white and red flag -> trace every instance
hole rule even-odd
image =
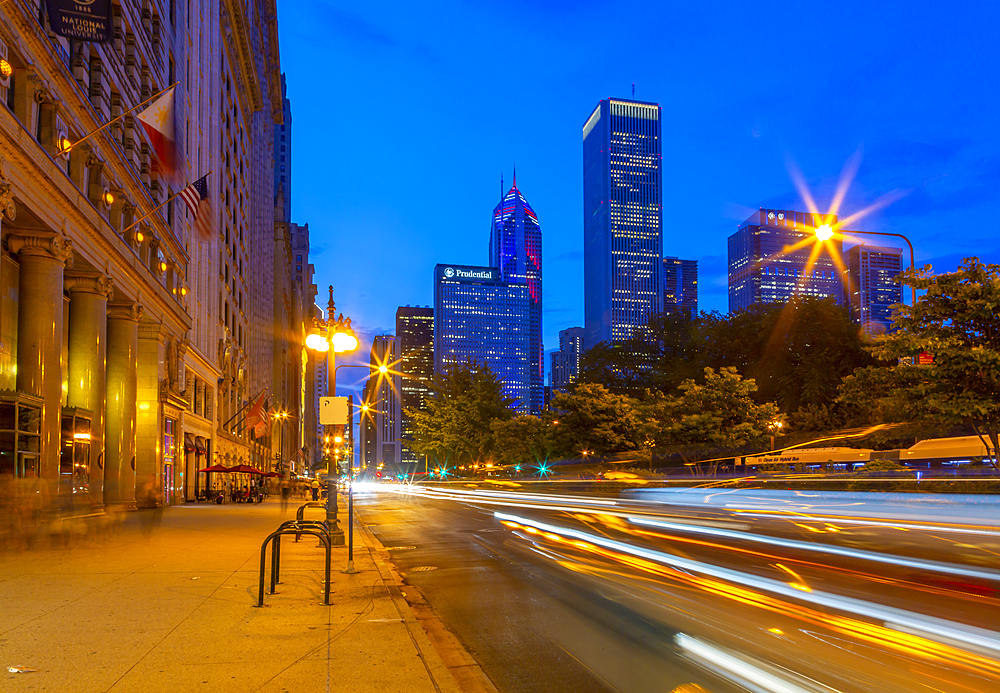
[[[193,227],[207,240],[211,238],[212,220],[211,206],[209,199],[207,179],[207,174],[177,193],[183,200],[193,216]]]
[[[167,89],[146,108],[136,116],[143,126],[149,137],[162,171],[169,176],[174,174],[178,169],[178,158],[175,113],[175,94],[176,86]]]
[[[266,431],[270,416],[264,407],[264,404],[266,391],[262,391],[259,396],[254,402],[248,411],[245,420],[247,428],[253,427],[256,437],[262,437]]]

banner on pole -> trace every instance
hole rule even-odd
[[[346,425],[348,414],[348,397],[320,397],[320,402],[319,421],[321,425]]]
[[[76,40],[100,43],[109,42],[112,37],[112,0],[47,0],[49,19],[52,30],[59,35]]]

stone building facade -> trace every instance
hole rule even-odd
[[[174,504],[189,501],[219,480],[197,471],[210,463],[267,465],[276,454],[291,457],[295,443],[282,452],[271,430],[258,440],[247,429],[240,414],[250,398],[265,391],[285,409],[302,407],[303,370],[301,311],[292,311],[280,332],[271,328],[279,306],[303,302],[285,291],[292,285],[289,230],[275,221],[273,166],[275,125],[283,118],[275,0],[190,0],[122,0],[114,5],[113,39],[105,44],[70,41],[51,32],[43,0],[13,0],[0,5],[0,56],[13,68],[0,93],[0,491],[41,478],[59,508]],[[132,113],[76,145],[79,140],[173,83],[177,83],[178,143],[186,156],[176,180],[160,175],[149,140]],[[185,185],[207,173],[213,216],[210,238],[198,234],[186,206],[178,198],[132,226]],[[68,155],[60,155],[62,140],[74,144]]]

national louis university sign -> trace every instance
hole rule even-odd
[[[76,40],[100,43],[109,42],[112,36],[112,0],[47,0],[49,18],[52,29],[58,35]]]

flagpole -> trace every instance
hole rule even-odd
[[[170,89],[179,85],[179,80],[141,103],[125,111],[120,115],[68,146],[60,149],[56,154],[60,156],[67,154],[76,146],[111,126],[113,124],[120,120],[133,111],[138,109],[154,100]]]
[[[169,197],[168,199],[158,205],[149,212],[141,217],[126,228],[122,229],[121,234],[125,233],[136,226],[159,210],[183,192],[187,186],[185,188]]]
[[[122,234],[128,231],[159,210],[186,190],[194,183],[189,183],[179,191],[170,196],[168,199],[161,203],[120,232]],[[195,180],[195,182],[211,174],[213,171],[210,172]]]

